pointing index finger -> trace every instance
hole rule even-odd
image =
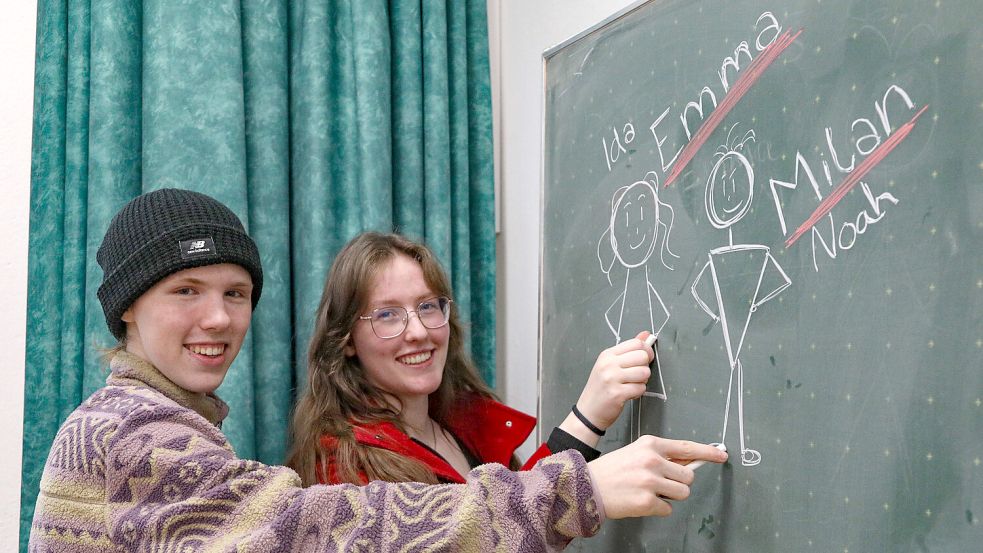
[[[703,466],[708,461],[700,459],[692,462],[686,465],[688,467],[693,470],[695,470],[701,466]],[[726,453],[727,449],[725,444],[720,443],[716,444],[710,444],[718,449]]]
[[[695,469],[694,463],[699,460],[718,463],[723,462],[727,459],[726,447],[722,444],[704,444],[683,440],[669,440],[665,447],[663,455],[677,463],[685,464]]]

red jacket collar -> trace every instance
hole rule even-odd
[[[527,438],[535,426],[536,419],[496,401],[474,394],[468,394],[453,406],[447,418],[446,427],[477,455],[482,463],[498,463],[508,466],[513,453]],[[411,456],[423,462],[440,478],[447,481],[464,483],[462,477],[444,460],[416,442],[390,422],[371,425],[352,425],[356,440],[362,444],[386,449],[402,455]],[[336,440],[333,436],[323,436],[320,442],[330,450]]]

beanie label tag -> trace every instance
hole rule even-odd
[[[184,260],[203,257],[218,256],[213,239],[209,236],[195,239],[180,241],[181,258]]]

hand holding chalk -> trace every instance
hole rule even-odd
[[[584,437],[593,439],[590,433],[598,437],[619,418],[627,401],[640,397],[645,392],[647,383],[652,373],[650,366],[652,354],[646,345],[650,346],[654,341],[654,336],[647,332],[637,334],[635,339],[626,340],[601,352],[598,356],[576,405],[579,415],[570,417],[570,424],[566,426],[566,419],[559,427],[584,441]],[[590,431],[582,434],[578,430]]]

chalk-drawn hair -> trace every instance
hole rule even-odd
[[[658,195],[659,183],[657,174],[653,171],[649,171],[643,179],[622,187],[617,190],[612,197],[610,217],[608,224],[597,245],[597,256],[602,271],[611,283],[610,273],[616,261],[626,268],[633,268],[645,263],[649,258],[661,241],[660,254],[660,260],[667,269],[674,270],[666,263],[665,254],[678,258],[669,247],[669,238],[674,220],[674,210],[669,204],[662,202]],[[649,189],[651,193],[656,217],[654,225],[655,234],[649,248],[641,262],[631,264],[627,263],[622,259],[614,227],[617,217],[618,209],[625,194],[632,188],[638,186],[643,186]]]
[[[344,350],[351,339],[351,330],[365,310],[376,275],[398,255],[404,255],[419,262],[427,285],[435,294],[452,297],[450,281],[435,255],[427,246],[399,235],[368,232],[357,236],[344,247],[335,259],[326,280],[315,320],[315,326],[308,354],[308,385],[300,396],[292,421],[293,445],[286,464],[299,473],[305,485],[316,483],[318,467],[326,472],[328,455],[334,457],[338,477],[342,482],[361,483],[361,473],[370,480],[436,482],[436,477],[422,462],[378,448],[363,446],[355,440],[351,424],[376,424],[389,421],[406,431],[383,392],[370,383],[357,358],[346,356]],[[441,384],[430,397],[431,416],[439,423],[444,424],[447,411],[460,394],[470,392],[493,399],[493,393],[480,378],[463,343],[462,327],[455,309],[451,309],[448,354]],[[327,452],[321,442],[322,434],[336,438],[336,447]]]

